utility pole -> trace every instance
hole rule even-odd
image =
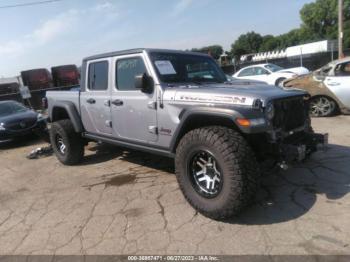
[[[338,47],[339,59],[343,58],[344,57],[343,50],[343,14],[343,0],[338,0],[338,7],[339,11],[338,18],[338,26],[339,30],[338,35]]]

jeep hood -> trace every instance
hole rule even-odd
[[[163,97],[165,101],[189,102],[208,103],[217,103],[226,104],[243,105],[252,106],[255,99],[260,99],[264,105],[270,101],[275,99],[306,95],[307,93],[304,91],[296,89],[285,89],[278,87],[264,84],[258,85],[245,85],[223,84],[205,84],[201,85],[196,85],[192,86],[188,85],[184,86],[178,86],[166,89]]]

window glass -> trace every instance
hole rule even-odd
[[[28,110],[28,109],[22,105],[16,102],[2,102],[4,103],[0,103],[0,117],[6,116],[14,114],[21,112],[29,111]]]
[[[106,61],[102,61],[100,62],[90,63],[89,66],[88,82],[88,86],[89,90],[107,90],[108,88],[108,62]]]
[[[213,59],[209,57],[201,55],[194,55],[191,53],[178,53],[156,52],[152,52],[151,57],[154,67],[161,82],[168,83],[184,83],[191,82],[199,85],[203,83],[222,83],[227,81],[225,76],[221,69]]]
[[[325,66],[320,69],[315,71],[313,74],[316,79],[316,80],[323,81],[328,74],[332,68],[331,66],[327,65]]]
[[[277,72],[278,71],[283,70],[283,68],[277,65],[273,64],[269,64],[265,65],[266,68],[273,72]]]
[[[246,68],[248,69],[244,69],[239,75],[239,77],[250,76],[254,75],[254,68]]]
[[[118,90],[136,90],[135,87],[135,76],[140,75],[146,73],[146,68],[142,58],[140,57],[133,57],[135,58],[130,58],[118,60],[116,66],[116,72],[117,86]]]
[[[265,69],[261,67],[255,67],[255,75],[264,75],[268,74],[268,71]]]
[[[334,72],[335,72],[335,76],[350,76],[350,62],[345,62],[347,63],[344,63],[337,65]]]
[[[196,79],[209,79],[209,80],[214,78],[214,73],[216,72],[213,72],[208,62],[198,62],[200,63],[187,64],[186,67],[187,72],[187,76],[190,81]]]

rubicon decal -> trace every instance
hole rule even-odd
[[[236,96],[218,95],[207,95],[187,94],[181,94],[177,100],[182,101],[196,102],[217,103],[233,104],[248,105],[252,105],[254,100],[253,98],[240,96]]]

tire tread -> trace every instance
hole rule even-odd
[[[225,219],[233,216],[237,214],[245,207],[249,204],[255,195],[260,174],[258,164],[252,151],[245,139],[235,130],[221,126],[210,126],[190,131],[182,138],[177,148],[175,161],[176,173],[180,188],[188,202],[197,210],[206,216],[215,219]],[[186,151],[185,146],[198,140],[201,141],[207,141],[214,147],[216,147],[221,154],[225,164],[229,166],[231,185],[231,190],[229,198],[226,202],[225,207],[214,212],[209,212],[199,207],[188,194],[185,189],[183,175],[181,172],[183,168]]]
[[[84,144],[82,138],[80,134],[75,132],[72,122],[69,119],[60,120],[55,122],[51,125],[50,136],[51,143],[58,159],[65,165],[74,165],[80,163],[84,155]],[[69,148],[69,152],[67,152],[67,156],[64,157],[58,153],[56,147],[54,146],[55,140],[55,135],[58,133],[64,134],[68,138]]]

